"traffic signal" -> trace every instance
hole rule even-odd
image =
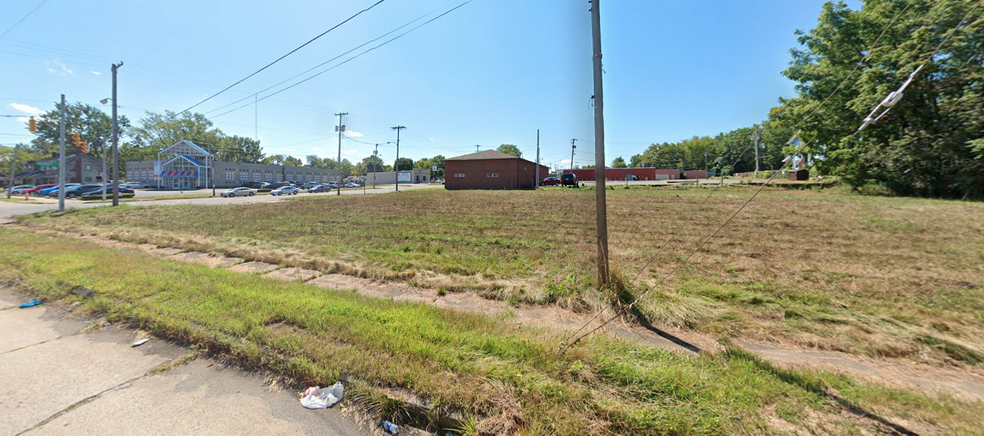
[[[32,117],[31,117],[28,122],[29,126],[29,131],[33,133],[37,132],[37,127],[36,120]]]
[[[72,132],[72,139],[71,141],[73,145],[77,146],[81,146],[81,140],[80,133],[78,132]]]
[[[87,154],[89,153],[88,143],[84,141],[80,142],[80,148],[82,153]]]

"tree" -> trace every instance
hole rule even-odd
[[[805,152],[823,157],[815,160],[819,170],[838,174],[855,187],[870,183],[882,184],[899,194],[910,195],[975,198],[984,198],[984,176],[971,144],[984,138],[984,94],[981,90],[981,78],[984,74],[984,58],[980,55],[984,40],[979,20],[962,26],[961,21],[978,6],[978,0],[913,0],[904,2],[870,0],[855,12],[842,2],[824,4],[816,28],[799,34],[800,48],[792,50],[792,63],[783,74],[798,84],[796,98],[780,100],[781,106],[772,111],[771,122],[786,129],[802,129],[801,138],[810,143]],[[894,90],[920,65],[926,64],[887,117],[856,135],[855,131],[874,106]],[[887,28],[877,47],[868,53],[869,45]],[[851,75],[863,55],[867,55],[856,74]]]
[[[28,161],[39,160],[47,155],[37,151],[27,144],[20,143],[13,146],[0,146],[0,171],[9,175],[10,171],[13,169],[13,174],[20,173],[21,165]],[[2,180],[4,184],[8,182],[7,177]]]
[[[301,167],[303,164],[301,160],[293,156],[286,156],[281,164],[286,166],[290,166]]]
[[[642,154],[638,154],[631,156],[629,166],[633,168],[642,167],[643,163],[643,161]]]
[[[444,178],[445,172],[445,162],[446,158],[442,155],[436,155],[430,159],[433,164],[433,166],[437,166],[437,171],[432,175],[432,179],[434,177],[440,178]]]
[[[371,155],[368,157],[364,158],[360,164],[364,168],[365,172],[363,174],[371,172],[380,172],[384,171],[382,159],[375,155]]]
[[[398,158],[395,163],[396,171],[401,171],[410,170],[414,168],[414,163],[411,159],[404,157]]]
[[[141,126],[132,130],[132,146],[141,158],[136,160],[150,160],[155,159],[160,151],[182,140],[188,140],[214,154],[220,153],[225,135],[218,129],[204,115],[196,113],[185,113],[180,115],[166,110],[163,114],[148,112],[146,117],[141,120]]]
[[[228,162],[253,163],[261,163],[263,160],[263,152],[259,142],[250,138],[237,136],[227,137],[222,136],[219,141],[219,146],[215,153],[216,160]]]
[[[281,154],[275,154],[277,155],[272,155],[265,158],[260,162],[264,164],[275,165],[282,165],[286,160],[289,156]]]
[[[112,133],[112,118],[97,107],[78,102],[67,105],[66,118],[66,137],[70,137],[70,132],[79,132],[83,141],[87,141],[91,156],[102,158],[103,148],[108,153],[111,147]],[[46,155],[58,152],[60,137],[60,120],[61,112],[57,104],[55,109],[46,112],[38,117],[36,137],[32,142],[31,147],[33,151]],[[121,138],[127,136],[130,128],[130,123],[127,117],[119,116],[117,121]],[[66,146],[66,154],[73,154],[77,149],[67,141]]]
[[[625,161],[620,155],[619,157],[615,158],[612,163],[612,168],[627,168],[628,166]]]
[[[522,157],[522,153],[516,145],[510,144],[501,144],[497,149],[497,151],[508,154],[518,157]]]

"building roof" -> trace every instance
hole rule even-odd
[[[525,159],[495,150],[487,150],[479,152],[446,159],[444,161],[459,161],[482,160],[501,160],[516,159],[525,160]],[[531,161],[526,161],[531,163]]]

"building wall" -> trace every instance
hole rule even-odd
[[[215,187],[222,188],[238,187],[251,182],[273,182],[288,181],[305,183],[310,182],[321,182],[325,183],[342,179],[340,171],[325,169],[274,165],[225,162],[213,162]],[[134,181],[147,184],[154,187],[158,186],[159,179],[155,171],[155,161],[126,162],[127,181]]]
[[[396,184],[396,171],[390,171],[388,172],[368,172],[365,177],[368,184],[373,184],[373,179],[375,174],[375,184]],[[401,173],[410,173],[410,182],[402,181],[400,183],[430,183],[430,169],[414,169],[412,170],[402,170]]]
[[[627,175],[631,174],[638,180],[680,179],[681,175],[681,171],[674,169],[659,169],[648,167],[639,167],[635,168],[605,168],[605,180],[625,180]],[[580,181],[592,181],[596,180],[596,173],[594,169],[576,169],[572,170],[563,170],[563,174],[574,173]]]
[[[685,172],[685,179],[704,179],[708,178],[708,172],[703,170],[693,170]]]
[[[530,189],[535,186],[536,164],[518,158],[516,159],[460,160],[445,160],[445,188],[449,190],[466,189]],[[540,169],[542,178],[547,176],[549,169],[541,164]]]

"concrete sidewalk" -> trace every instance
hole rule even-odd
[[[328,410],[308,410],[301,407],[296,392],[271,385],[259,374],[246,372],[201,358],[160,372],[164,366],[188,354],[189,350],[152,338],[137,349],[130,346],[142,333],[113,326],[101,327],[86,319],[73,319],[59,309],[43,305],[26,309],[16,307],[30,298],[0,286],[0,435],[95,434],[162,435],[180,434],[215,435],[239,434],[246,435],[303,434],[353,435],[371,433],[361,429],[354,416],[343,416],[340,405]]]

